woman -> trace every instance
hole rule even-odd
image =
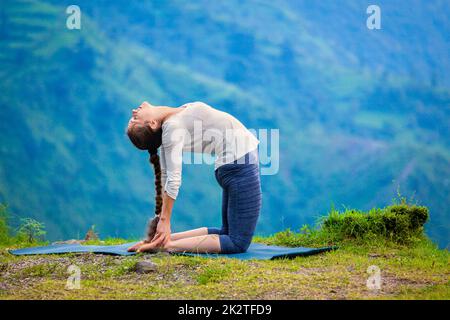
[[[218,110],[202,102],[189,103],[180,107],[154,106],[145,102],[133,111],[127,129],[127,133],[132,143],[141,150],[147,150],[150,154],[150,161],[154,166],[156,193],[156,217],[150,225],[155,231],[150,231],[146,240],[140,242],[127,250],[139,252],[161,250],[172,252],[223,253],[237,253],[246,251],[251,242],[260,211],[262,202],[257,149],[259,142],[238,120],[229,114]],[[171,234],[170,221],[173,207],[181,184],[182,156],[183,151],[215,155],[215,177],[223,190],[222,199],[222,229],[205,227],[178,233]],[[160,158],[157,152],[160,147]]]

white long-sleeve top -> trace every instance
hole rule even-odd
[[[215,170],[223,165],[234,161],[257,148],[259,141],[238,119],[227,113],[216,109],[202,102],[193,102],[180,106],[184,109],[169,117],[162,125],[162,143],[160,151],[161,167],[161,177],[163,189],[171,198],[176,199],[181,185],[182,175],[182,170],[183,152],[187,152],[207,154],[215,157]],[[194,161],[199,158],[194,156]]]

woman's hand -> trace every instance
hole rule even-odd
[[[132,246],[127,249],[128,252],[134,252],[138,250],[139,248],[140,247],[147,242],[144,241],[141,241]]]
[[[171,232],[171,230],[170,221],[164,219],[160,219],[157,226],[156,233],[153,239],[150,243],[144,243],[140,245],[136,252],[144,252],[153,250],[160,247],[165,247],[170,240]]]

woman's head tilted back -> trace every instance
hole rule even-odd
[[[143,102],[137,109],[132,109],[132,117],[128,123],[127,134],[133,144],[140,150],[148,150],[151,154],[155,154],[162,143],[162,137],[161,123],[158,118],[158,114],[155,108],[147,102]]]
[[[145,123],[143,124],[132,122],[131,121],[127,129],[127,134],[130,140],[137,149],[149,151],[150,154],[157,154],[157,149],[161,146],[162,142],[162,129],[160,128],[155,131],[153,131],[149,125]]]
[[[130,120],[127,129],[127,135],[134,146],[141,150],[147,150],[150,154],[150,162],[153,166],[155,175],[155,182],[156,198],[155,215],[159,216],[162,209],[162,197],[161,174],[160,160],[157,151],[162,143],[162,131],[160,123],[157,119],[152,119],[151,109],[151,105],[144,103],[139,108],[133,110],[133,116]]]

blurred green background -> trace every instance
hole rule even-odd
[[[450,235],[450,26],[448,1],[400,0],[376,1],[381,9],[381,30],[369,30],[366,26],[368,0],[183,1],[64,1],[1,1],[0,5],[0,202],[7,203],[14,217],[32,217],[46,223],[49,239],[82,237],[92,224],[102,236],[140,237],[149,216],[153,214],[153,174],[145,153],[136,151],[128,140],[124,132],[131,109],[146,100],[154,104],[177,106],[190,101],[202,101],[236,116],[249,128],[280,128],[280,169],[277,175],[262,177],[263,208],[256,232],[263,236],[287,228],[298,230],[304,223],[313,223],[333,206],[366,209],[389,204],[400,189],[402,195],[430,208],[431,219],[426,232],[443,247],[448,246]],[[176,231],[203,226],[220,226],[221,190],[214,178],[212,165],[185,165],[181,190],[173,212],[172,230]],[[66,29],[66,7],[72,3],[81,7],[81,30]]]

